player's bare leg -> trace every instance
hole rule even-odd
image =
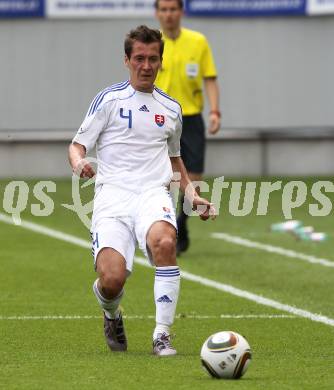
[[[188,215],[184,212],[184,202],[188,202],[182,194],[180,201],[180,210],[177,219],[178,232],[177,243],[177,256],[188,249],[190,243],[188,230],[187,225]],[[202,181],[202,175],[200,174],[188,172],[189,177],[191,181]],[[197,192],[200,196],[200,192],[199,188],[195,188]],[[190,208],[185,206],[185,209],[192,209]]]
[[[176,307],[179,293],[180,279],[180,272],[176,262],[176,230],[169,222],[160,221],[153,224],[148,233],[147,238],[147,245],[152,255],[156,267],[156,271],[154,289],[154,293],[156,308],[156,326],[153,335],[153,353],[158,356],[171,356],[176,354],[176,350],[172,347],[170,337],[170,327],[174,321]]]
[[[127,275],[125,259],[119,252],[111,248],[103,248],[98,255],[96,265],[96,269],[99,277],[95,282],[93,286],[94,293],[104,313],[104,331],[107,344],[112,351],[125,351],[127,348],[127,341],[124,328],[122,316],[119,306],[123,293],[123,289]]]

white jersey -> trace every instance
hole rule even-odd
[[[130,83],[126,81],[107,88],[98,94],[93,101],[83,122],[72,142],[78,143],[85,146],[87,153],[96,145],[98,164],[96,180],[96,186],[103,184],[111,184],[137,192],[169,184],[173,174],[169,157],[180,157],[180,139],[182,128],[182,112],[179,104],[163,92],[155,87],[152,93],[145,93],[134,90]]]

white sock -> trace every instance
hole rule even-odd
[[[98,278],[93,284],[93,291],[96,297],[99,304],[102,308],[107,318],[112,319],[117,318],[119,314],[119,312],[118,307],[123,295],[123,289],[118,295],[118,296],[113,299],[110,300],[104,297],[103,296],[98,288]]]
[[[163,333],[170,334],[169,327],[173,324],[179,292],[180,282],[180,272],[178,266],[169,266],[165,267],[156,267],[154,290],[154,295],[156,307],[156,327],[153,334],[153,340],[156,339],[158,333]]]

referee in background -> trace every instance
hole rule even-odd
[[[219,91],[216,70],[211,50],[205,36],[199,32],[181,27],[181,21],[183,14],[183,0],[155,0],[156,15],[161,27],[165,44],[162,66],[155,83],[157,86],[180,103],[183,111],[183,126],[181,140],[181,155],[191,181],[201,181],[204,169],[205,147],[205,127],[202,115],[203,105],[203,83],[210,109],[208,130],[211,135],[217,133],[220,127],[221,114],[219,108]],[[189,248],[189,236],[187,226],[187,216],[181,206],[177,220],[178,230],[177,255]],[[181,204],[182,206],[185,198],[182,197]]]

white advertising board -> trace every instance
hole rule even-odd
[[[334,12],[334,0],[308,0],[307,3],[307,11],[306,9],[307,14],[312,15],[318,15],[333,14]]]
[[[46,15],[50,18],[82,18],[107,17],[105,18],[114,17],[130,17],[153,16],[154,12],[154,0],[47,0]]]

